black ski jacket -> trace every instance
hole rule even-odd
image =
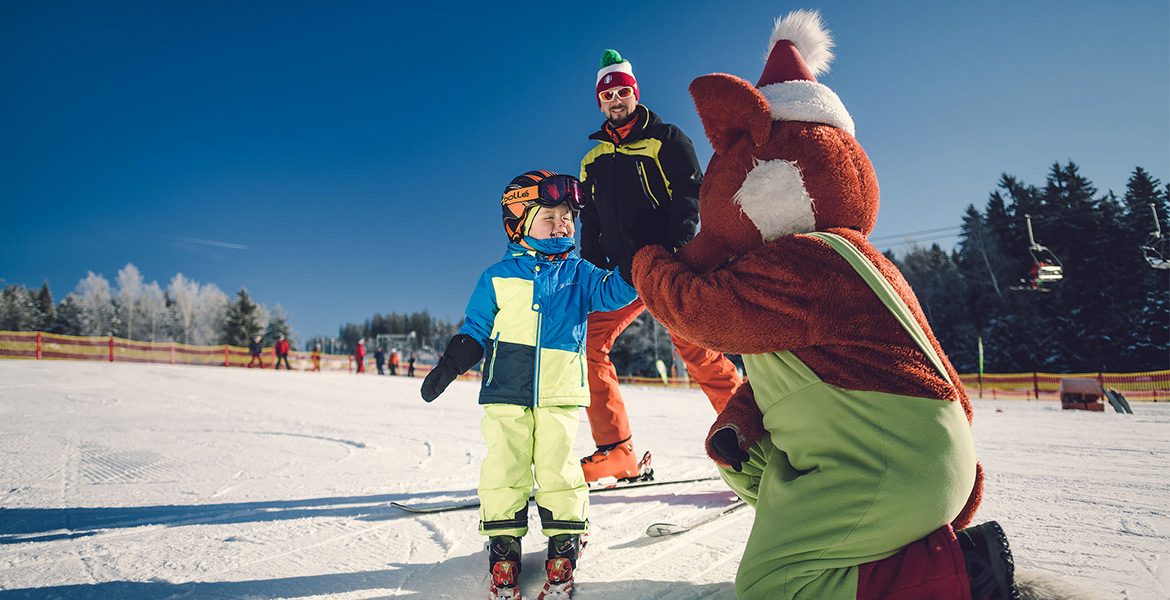
[[[691,141],[677,126],[663,122],[660,117],[639,104],[635,111],[639,120],[620,145],[615,145],[603,124],[601,129],[589,137],[599,143],[582,159],[580,178],[591,189],[592,197],[581,212],[581,257],[602,268],[615,269],[622,259],[646,245],[661,245],[672,251],[681,247],[696,235],[698,220],[698,197],[703,175]]]

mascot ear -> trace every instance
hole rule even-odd
[[[725,153],[741,135],[749,135],[756,146],[761,145],[768,139],[773,121],[769,103],[757,88],[744,79],[731,75],[717,73],[699,77],[692,82],[689,88],[708,137],[716,153]]]

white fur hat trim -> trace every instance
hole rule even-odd
[[[773,120],[814,122],[833,126],[843,130],[851,135],[855,135],[854,122],[837,95],[828,87],[818,82],[795,80],[762,86],[760,90],[770,104]]]
[[[770,160],[756,163],[733,198],[760,232],[765,242],[787,235],[814,231],[816,225],[812,199],[804,185],[800,170],[793,161]]]

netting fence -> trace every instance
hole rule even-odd
[[[195,346],[171,342],[141,342],[109,336],[94,337],[72,336],[41,332],[0,331],[0,359],[55,360],[77,360],[233,367],[261,366],[254,361],[248,349],[231,345]],[[971,398],[992,398],[1056,400],[1061,379],[1068,378],[1095,379],[1107,389],[1116,390],[1132,401],[1170,401],[1170,370],[1130,373],[1087,373],[1055,374],[1049,373],[965,374],[959,376]],[[294,351],[288,355],[292,370],[309,371],[357,371],[354,356]],[[659,378],[623,376],[619,378],[620,383],[677,388],[698,388],[698,384],[686,377]],[[266,347],[261,353],[262,368],[272,368],[276,361],[275,347]],[[366,356],[363,373],[376,374],[373,358]],[[421,376],[430,370],[431,366],[418,364],[415,375]],[[474,370],[462,375],[462,379],[480,379],[480,373]]]

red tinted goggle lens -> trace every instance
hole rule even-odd
[[[580,211],[585,204],[586,196],[584,188],[576,178],[565,175],[555,175],[541,181],[538,185],[538,203],[543,206],[554,207],[566,202],[571,210]]]

